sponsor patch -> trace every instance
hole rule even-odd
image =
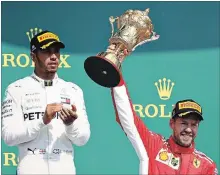
[[[10,99],[5,100],[2,104],[2,110],[1,115],[2,113],[2,118],[5,118],[13,116],[12,104],[12,100]]]
[[[156,160],[172,168],[177,170],[178,168],[179,170],[180,163],[180,159],[179,157],[175,157],[172,153],[169,153],[166,149],[162,148],[158,153],[156,157]]]
[[[43,107],[41,106],[26,106],[25,108],[26,110],[37,109],[41,109]]]
[[[27,150],[29,153],[30,154],[36,155],[37,154],[45,154],[46,153],[46,149],[41,149],[33,148],[35,149],[27,148]]]
[[[45,154],[46,153],[46,149],[40,149],[39,152],[39,154]]]
[[[9,113],[12,113],[12,109],[5,109],[2,111],[2,115]]]
[[[159,153],[159,159],[163,161],[169,160],[168,159],[168,155],[167,151],[163,151]]]
[[[56,154],[66,153],[67,154],[72,154],[74,152],[71,150],[65,150],[57,149],[53,149],[53,153]]]
[[[29,113],[24,113],[24,121],[29,120],[33,120],[42,118],[44,114],[44,112],[33,112]]]
[[[168,165],[170,157],[171,157],[171,153],[168,153],[166,149],[162,148],[158,153],[156,157],[156,160],[164,164]]]
[[[58,41],[59,41],[59,40],[58,36],[50,32],[46,32],[48,33],[45,33],[37,37],[38,41],[41,42],[42,42],[49,39],[54,39]]]
[[[193,102],[181,102],[183,103],[179,103],[179,109],[190,109],[188,108],[194,109],[200,112],[201,114],[201,108],[197,103]]]
[[[44,116],[44,112],[32,112],[30,113],[25,113],[23,114],[24,120],[24,121],[29,120],[29,121],[32,120],[40,119]],[[59,119],[59,114],[57,111],[56,114],[55,113],[54,118]]]
[[[5,115],[2,115],[2,118],[5,118],[13,116],[13,114],[9,114]]]
[[[179,169],[180,162],[180,158],[179,157],[175,157],[173,154],[169,163],[169,166],[172,167],[172,168],[177,170],[178,169]]]
[[[7,104],[8,105],[12,104],[12,99],[8,99],[6,100],[2,103],[2,107],[3,106]]]
[[[201,163],[201,161],[196,158],[194,158],[193,163],[193,164],[195,168],[199,168]]]
[[[25,96],[35,96],[41,94],[38,92],[35,92],[31,93],[26,93]],[[34,76],[33,78],[35,78]]]
[[[30,99],[26,99],[26,103],[40,103],[40,99],[38,98],[28,98]]]
[[[65,97],[61,97],[61,103],[66,104],[70,104],[70,98]]]

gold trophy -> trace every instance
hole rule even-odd
[[[87,74],[93,81],[102,86],[110,88],[117,86],[119,84],[121,77],[121,65],[127,55],[134,51],[136,47],[150,41],[156,40],[160,37],[153,31],[153,25],[148,15],[149,11],[149,8],[144,11],[136,10],[127,10],[124,14],[119,17],[114,18],[113,16],[109,17],[110,22],[112,29],[112,34],[109,40],[110,44],[105,52],[100,52],[95,56],[91,56],[86,59],[84,63],[84,67]],[[114,23],[117,19],[117,30],[114,34]]]

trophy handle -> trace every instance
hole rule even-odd
[[[111,38],[113,36],[114,32],[114,23],[117,19],[118,21],[118,17],[114,18],[113,16],[110,16],[109,19],[111,26],[112,31],[111,32]]]
[[[133,47],[132,51],[134,51],[136,47],[148,42],[153,41],[159,39],[160,35],[157,35],[156,32],[152,32],[153,34],[151,37],[151,38],[145,40],[139,43]]]

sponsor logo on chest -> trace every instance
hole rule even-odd
[[[71,103],[71,99],[69,94],[65,88],[64,88],[62,89],[61,90],[60,96],[61,100],[61,103],[64,104],[70,105]]]
[[[44,116],[44,112],[32,112],[30,113],[25,113],[23,114],[24,118],[24,121],[29,120],[29,121],[32,120],[40,119]],[[56,113],[54,117],[55,118],[59,119],[59,113]]]
[[[179,170],[180,163],[180,159],[179,157],[175,157],[172,153],[169,153],[166,149],[162,148],[158,153],[156,157],[156,160],[164,164],[165,164],[170,167],[177,170],[178,168]]]
[[[66,97],[61,97],[61,103],[66,104],[70,104],[70,98]]]
[[[199,168],[201,163],[201,161],[199,159],[195,158],[194,157],[193,164],[195,168]]]

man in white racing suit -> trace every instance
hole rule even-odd
[[[44,31],[32,37],[31,44],[31,55],[35,65],[34,73],[32,75],[16,81],[8,86],[5,94],[6,96],[2,104],[2,137],[6,144],[10,146],[18,146],[19,152],[19,163],[17,169],[17,174],[76,174],[74,162],[74,152],[72,144],[79,146],[86,144],[90,137],[90,125],[88,120],[84,101],[83,92],[80,87],[73,83],[65,81],[59,78],[56,72],[58,68],[60,55],[60,49],[65,47],[56,34],[48,31]]]

